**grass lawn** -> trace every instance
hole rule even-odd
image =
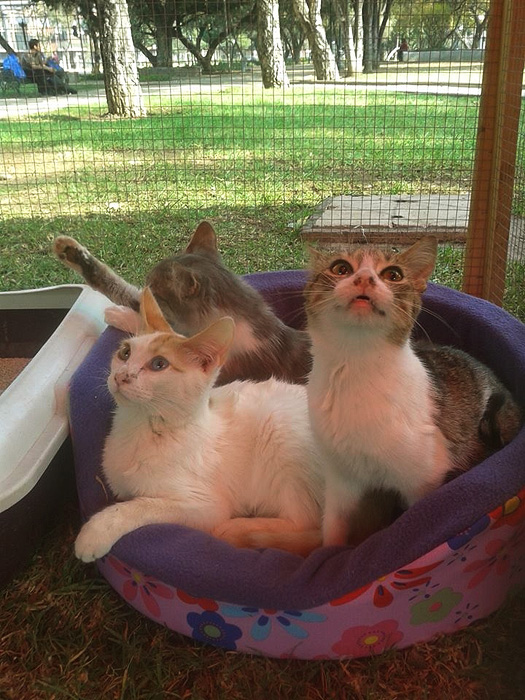
[[[309,81],[282,91],[265,91],[255,82],[240,83],[218,77],[214,83],[171,82],[167,86],[147,84],[148,117],[136,120],[104,119],[104,105],[95,98],[90,104],[72,103],[62,109],[6,119],[0,132],[1,166],[6,179],[0,180],[0,272],[4,290],[76,280],[49,257],[49,243],[56,234],[71,234],[138,284],[152,264],[181,245],[198,222],[207,217],[216,225],[224,258],[237,272],[304,266],[305,252],[299,233],[300,226],[320,202],[333,195],[464,193],[470,190],[477,122],[478,97],[388,92],[380,87],[366,91],[362,85],[319,85]],[[460,286],[463,249],[447,249],[435,277],[447,285]],[[511,312],[525,319],[520,290],[525,278],[522,260],[509,268],[509,293],[505,304]],[[384,79],[401,78],[390,68]]]
[[[139,282],[145,269],[184,240],[198,221],[206,217],[216,222],[226,260],[239,272],[304,264],[304,251],[297,229],[323,199],[336,194],[457,193],[469,191],[477,120],[477,98],[370,92],[310,84],[277,93],[258,90],[253,85],[221,84],[194,93],[174,85],[169,94],[149,92],[148,118],[130,121],[100,118],[99,103],[9,120],[0,133],[3,166],[8,178],[0,183],[0,214],[3,230],[2,270],[5,288],[20,288],[31,282],[41,284],[63,280],[63,271],[53,263],[45,265],[41,259],[53,235],[67,232],[94,248],[109,263],[128,270]],[[23,256],[28,274],[19,265]]]
[[[479,98],[400,93],[304,83],[285,91],[263,92],[256,83],[238,84],[225,79],[222,84],[193,86],[172,81],[167,90],[148,90],[148,117],[134,121],[103,118],[104,105],[94,103],[0,120],[0,206],[0,278],[4,290],[80,281],[51,257],[49,250],[54,235],[68,234],[79,240],[131,282],[140,284],[153,263],[184,245],[196,224],[205,217],[216,225],[224,260],[235,272],[304,267],[306,255],[299,233],[300,224],[324,198],[339,194],[460,193],[470,190]],[[251,657],[206,647],[155,625],[133,611],[97,575],[94,568],[75,561],[71,547],[80,522],[73,504],[20,577],[0,594],[0,698],[8,700],[114,699],[269,700],[287,698],[302,700],[423,700],[472,700],[518,698],[525,683],[525,594],[521,592],[492,617],[452,636],[374,658],[335,662],[302,662]],[[459,288],[464,255],[461,248],[443,247],[434,280]],[[525,321],[524,261],[514,261],[509,269],[506,307]]]

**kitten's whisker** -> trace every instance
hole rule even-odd
[[[414,323],[414,328],[418,328],[429,343],[433,342],[429,334],[421,323],[416,319]]]
[[[284,322],[288,325],[298,330],[302,330],[302,326],[301,328],[295,325],[293,325],[295,322],[304,320],[305,311],[304,307],[296,310],[292,312],[286,313],[286,318]]]
[[[99,373],[98,371],[94,378],[95,380],[94,388],[95,392],[103,394],[111,394],[107,383],[111,372],[110,368],[99,368]]]
[[[458,332],[439,314],[426,307],[423,305],[420,313],[425,313],[439,321],[458,338],[459,336]]]
[[[331,294],[327,293],[326,295],[322,295],[317,294],[317,298],[315,302],[309,301],[309,307],[310,311],[321,312],[326,308],[330,307],[332,305],[333,301]]]
[[[304,296],[305,288],[299,289],[289,289],[284,291],[280,291],[279,294],[280,298],[287,299],[295,299]]]

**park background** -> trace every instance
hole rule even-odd
[[[138,284],[154,260],[181,246],[199,220],[210,217],[216,226],[226,261],[238,272],[305,266],[305,243],[322,239],[374,241],[374,233],[384,232],[383,240],[398,247],[424,232],[435,232],[443,243],[438,267],[443,282],[489,298],[523,319],[519,290],[523,287],[525,222],[524,127],[521,112],[523,63],[517,3],[498,1],[492,9],[501,20],[491,47],[486,50],[489,0],[416,1],[396,0],[289,0],[201,3],[193,1],[46,2],[2,2],[0,43],[4,51],[22,52],[31,36],[39,38],[46,55],[56,54],[80,91],[74,98],[37,98],[35,85],[22,85],[21,93],[5,90],[0,163],[0,219],[7,220],[2,262],[6,288],[18,288],[32,279],[40,284],[69,279],[50,260],[25,274],[28,246],[48,241],[57,233],[69,233],[89,245],[108,263],[128,272]],[[410,47],[398,61],[398,49],[404,37]],[[482,229],[497,220],[501,231]],[[500,163],[487,165],[487,155]]]
[[[0,101],[0,277],[3,291],[80,281],[52,257],[49,244],[56,235],[72,235],[131,282],[141,285],[148,270],[161,258],[184,246],[197,223],[204,218],[214,223],[224,261],[238,273],[306,266],[308,244],[321,240],[373,240],[378,231],[386,243],[397,247],[423,232],[438,232],[441,242],[434,281],[461,289],[467,274],[473,186],[481,168],[478,143],[484,95],[492,89],[483,82],[492,48],[486,43],[491,13],[515,36],[519,1],[329,0],[225,2],[105,1],[95,2],[0,2],[1,60],[9,51],[22,52],[29,38],[39,38],[46,56],[56,52],[78,91],[76,96],[38,97],[35,85],[4,86]],[[525,679],[523,660],[525,609],[522,593],[494,616],[454,636],[376,658],[325,663],[302,663],[245,657],[202,646],[153,625],[128,608],[91,569],[72,559],[72,544],[79,518],[73,504],[28,568],[2,595],[0,611],[0,698],[252,698],[515,698]],[[507,188],[491,215],[507,226],[493,246],[503,289],[501,304],[525,321],[525,155],[521,64],[510,76],[498,62],[499,80],[514,97],[514,109],[500,145]],[[523,59],[523,33],[520,43],[506,47],[507,57]],[[498,97],[507,98],[495,86],[495,123],[509,115],[498,111]],[[400,62],[396,52],[404,36],[410,48]],[[341,198],[345,200],[345,219],[338,215]],[[446,213],[435,227],[435,209]]]

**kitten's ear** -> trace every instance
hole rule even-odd
[[[425,236],[399,255],[398,260],[405,265],[409,269],[416,288],[419,292],[423,292],[426,288],[428,280],[434,269],[437,255],[437,238],[434,236]]]
[[[195,362],[206,372],[218,367],[222,366],[226,359],[228,351],[233,341],[234,336],[235,324],[231,317],[223,317],[196,335],[186,340],[181,345],[189,357],[191,361]]]
[[[168,332],[172,333],[172,328],[165,319],[159,306],[149,287],[146,285],[141,294],[140,305],[141,327],[140,331],[142,334],[151,333],[157,331]]]
[[[216,255],[218,254],[217,241],[215,232],[211,224],[207,221],[202,221],[197,227],[193,234],[185,251],[189,253],[195,252],[198,250],[203,250]]]

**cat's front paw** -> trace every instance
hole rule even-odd
[[[130,308],[125,306],[111,306],[106,308],[104,314],[105,322],[109,325],[126,332],[136,335],[138,334],[140,327],[140,316],[137,312]]]
[[[118,538],[112,531],[111,520],[107,514],[109,508],[94,515],[88,522],[84,524],[75,542],[75,553],[76,557],[84,562],[92,562],[106,555]]]
[[[73,238],[66,236],[61,236],[54,239],[53,244],[53,251],[56,257],[58,258],[67,266],[82,274],[83,265],[89,258],[89,252]]]

